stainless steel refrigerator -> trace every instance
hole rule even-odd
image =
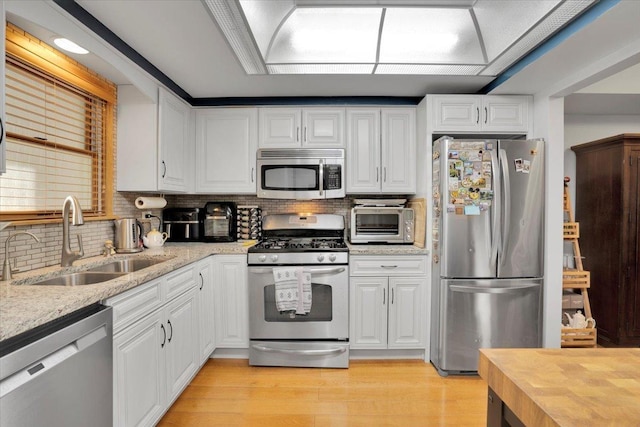
[[[544,243],[544,140],[506,140],[456,139],[444,137],[434,142],[433,152],[432,251],[432,311],[430,359],[441,375],[477,372],[479,348],[541,347],[542,336],[543,251]]]

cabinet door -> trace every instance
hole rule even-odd
[[[424,327],[423,293],[426,286],[426,278],[422,277],[401,278],[399,277],[389,277],[390,300],[388,322],[388,348],[424,348]]]
[[[316,148],[345,148],[344,132],[345,110],[340,109],[316,108],[314,109],[304,109],[302,112],[302,121],[303,125],[301,138],[303,147]]]
[[[479,96],[441,95],[433,95],[434,118],[433,131],[475,131],[480,130],[480,106],[481,100]]]
[[[217,109],[197,110],[196,118],[196,193],[229,193],[234,194],[243,193],[256,194],[256,168],[257,132],[257,108],[227,108]]]
[[[382,193],[413,194],[416,190],[416,157],[415,109],[381,109],[382,135],[382,154],[381,158],[382,172],[382,181],[381,189]]]
[[[247,265],[246,255],[215,255],[213,263],[214,267],[215,311],[215,335],[217,348],[248,348],[249,342],[248,326],[249,322],[248,311],[248,298]]]
[[[481,113],[482,121],[482,131],[501,132],[527,132],[529,128],[528,117],[528,109],[529,97],[521,96],[482,96],[482,109]]]
[[[113,349],[114,369],[114,385],[113,389],[114,415],[114,425],[126,427],[133,426],[153,426],[165,411],[165,383],[166,379],[165,364],[166,328],[162,321],[164,311],[160,310],[144,318],[114,337]]]
[[[388,277],[350,277],[350,349],[387,349],[387,329],[388,281]]]
[[[215,299],[212,276],[212,259],[210,257],[198,263],[196,271],[196,276],[197,292],[196,298],[198,302],[199,336],[198,346],[199,354],[199,364],[202,365],[208,359],[215,349],[214,305]]]
[[[189,182],[188,173],[193,169],[188,165],[192,160],[191,151],[193,146],[190,142],[190,106],[180,99],[162,88],[159,88],[158,137],[159,151],[158,190],[185,192]]]
[[[357,194],[379,193],[381,188],[380,153],[380,109],[347,109],[347,148],[346,157],[347,163],[346,192]]]
[[[259,108],[259,148],[299,148],[301,145],[301,110],[296,108]]]
[[[167,363],[166,367],[167,377],[166,389],[167,395],[167,407],[173,402],[187,385],[199,367],[197,360],[198,327],[197,311],[194,294],[195,290],[191,290],[169,303],[165,311],[165,327],[167,331],[167,342],[165,346]]]

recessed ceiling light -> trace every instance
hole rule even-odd
[[[65,38],[57,38],[53,40],[55,44],[62,49],[69,52],[79,54],[87,54],[90,52],[83,48],[72,41]]]

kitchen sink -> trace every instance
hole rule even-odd
[[[166,261],[171,258],[130,258],[128,259],[123,259],[114,261],[98,266],[92,268],[86,271],[91,272],[124,273],[131,273]]]
[[[33,283],[32,285],[75,286],[98,284],[113,279],[117,278],[126,274],[125,272],[93,272],[86,271],[82,272],[70,273]]]

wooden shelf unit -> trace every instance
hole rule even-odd
[[[590,272],[584,271],[578,238],[580,234],[579,224],[575,220],[567,183],[570,178],[565,178],[564,187],[564,209],[566,217],[563,227],[563,236],[565,241],[571,242],[574,256],[574,269],[563,268],[563,289],[568,289],[579,290],[583,299],[584,311],[584,315],[587,319],[592,317],[591,309],[589,301],[588,290],[590,286]],[[561,347],[596,347],[597,339],[597,331],[595,327],[593,328],[561,328]]]

